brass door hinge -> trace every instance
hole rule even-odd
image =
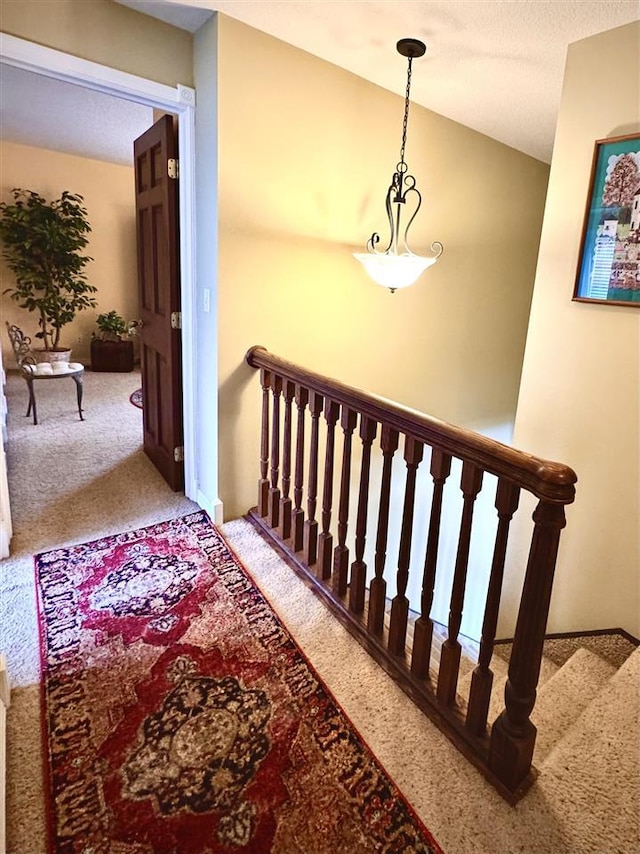
[[[182,319],[181,312],[172,312],[170,320],[171,324],[171,328],[173,329],[182,330]]]
[[[170,158],[168,161],[168,177],[175,180],[179,179],[179,163],[178,159]]]
[[[176,446],[174,449],[174,461],[177,463],[184,461],[184,446]]]

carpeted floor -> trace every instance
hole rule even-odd
[[[38,555],[36,562],[43,668],[50,820],[56,850],[151,850],[160,854],[245,854],[280,851],[321,854],[370,854],[384,850],[443,854],[361,740],[208,517],[203,511],[133,531]]]
[[[42,383],[38,391],[38,426],[25,416],[28,401],[26,383],[19,375],[9,372],[5,390],[8,407],[8,440],[6,448],[14,536],[11,543],[11,557],[0,562],[0,647],[7,656],[12,692],[8,721],[7,830],[8,851],[17,854],[41,854],[45,849],[45,834],[39,706],[39,677],[33,561],[33,554],[61,545],[77,543],[191,512],[197,505],[170,490],[142,452],[142,412],[129,403],[129,395],[140,386],[140,373],[118,374],[84,372],[84,423],[79,420],[75,403],[75,388],[71,382]]]
[[[269,548],[247,522],[238,519],[223,526],[224,535],[351,720],[447,854],[635,854],[640,853],[638,739],[638,657],[635,653],[611,679],[607,691],[598,693],[565,738],[553,748],[541,767],[537,783],[515,809],[506,804],[404,695]],[[38,401],[42,423],[36,428],[22,415],[26,409],[26,387],[21,378],[11,375],[6,388],[10,411],[7,451],[14,523],[13,556],[0,564],[0,648],[7,653],[14,691],[8,721],[8,850],[16,854],[41,854],[45,849],[37,643],[32,554],[132,529],[194,511],[195,504],[171,492],[140,451],[141,413],[127,399],[140,384],[138,375],[87,374],[85,380],[85,423],[78,422],[71,389],[63,396],[63,383],[49,383],[57,392]]]

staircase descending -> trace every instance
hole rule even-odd
[[[564,818],[570,821],[570,814],[580,814],[586,839],[599,839],[604,825],[612,839],[628,839],[627,848],[611,847],[612,851],[637,851],[640,844],[640,649],[636,649],[618,670],[585,650],[578,651],[542,688],[544,712],[549,725],[534,757],[539,773],[538,783],[546,792],[557,794],[562,804]]]
[[[561,666],[545,654],[542,659],[536,704],[531,720],[538,730],[534,754],[534,765],[540,770],[549,764],[554,765],[565,758],[563,744],[578,744],[583,753],[587,731],[596,727],[595,736],[606,738],[616,720],[623,716],[629,722],[626,731],[617,726],[616,737],[624,736],[628,738],[628,754],[636,756],[636,766],[639,754],[640,732],[638,721],[640,705],[640,649],[634,649],[629,642],[629,657],[618,667],[596,652],[580,645]],[[491,663],[495,681],[489,707],[488,720],[493,720],[502,710],[504,688],[508,675],[508,660],[496,654]],[[470,667],[461,678],[458,687],[458,705],[465,708],[473,671]],[[593,715],[598,718],[594,724]]]
[[[568,657],[559,663],[544,653],[541,664],[536,703],[531,719],[538,731],[533,759],[538,771],[542,768],[546,760],[582,720],[583,716],[596,701],[603,703],[602,694],[606,699],[610,692],[610,684],[623,666],[637,671],[640,666],[639,650],[622,638],[613,657],[615,664],[585,646],[577,646],[576,650],[565,653]],[[495,654],[491,662],[491,668],[494,674],[494,683],[489,704],[488,718],[490,722],[496,719],[504,707],[504,692],[509,666],[508,656]],[[457,703],[463,714],[466,712],[473,671],[477,663],[477,645],[468,641],[463,649],[457,693]],[[636,709],[636,721],[640,702],[640,677],[630,683],[635,692],[625,699],[629,710]],[[440,648],[447,638],[441,627],[434,632],[433,663],[437,669]],[[637,723],[629,732],[629,747],[638,753],[639,732]],[[592,646],[598,646],[592,635],[588,637]],[[604,716],[603,723],[610,717],[615,720],[615,715]],[[409,644],[413,633],[409,631]],[[628,661],[635,654],[635,660]]]
[[[530,718],[537,731],[533,762],[539,780],[561,791],[566,786],[567,809],[576,808],[576,803],[595,820],[602,821],[605,810],[607,823],[611,822],[610,809],[621,829],[637,827],[640,819],[640,649],[621,635],[614,637],[613,650],[605,649],[611,637],[607,635],[599,641],[598,636],[589,635],[564,641],[565,652],[557,653],[558,640],[548,639],[544,644],[535,707]],[[505,646],[491,661],[494,680],[488,711],[488,721],[493,721],[502,711],[509,664],[509,647]],[[457,693],[457,704],[462,713],[466,713],[473,672],[476,665],[477,651],[473,643],[467,643],[462,658]],[[638,845],[640,851],[640,828],[638,828]]]

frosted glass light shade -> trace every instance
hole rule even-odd
[[[405,288],[413,284],[422,273],[436,262],[437,257],[424,257],[412,254],[376,254],[368,253],[353,253],[355,258],[361,263],[370,277],[378,284],[391,290]]]

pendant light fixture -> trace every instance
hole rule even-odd
[[[407,233],[421,206],[422,197],[416,186],[416,179],[408,173],[408,167],[405,161],[405,152],[409,107],[409,100],[413,59],[423,56],[427,50],[425,44],[417,39],[405,38],[397,42],[397,51],[408,60],[407,81],[400,157],[386,196],[386,208],[390,230],[390,240],[384,251],[377,248],[381,238],[375,231],[367,242],[367,253],[354,253],[354,257],[360,262],[373,280],[393,293],[398,289],[412,285],[425,269],[433,265],[443,252],[442,244],[436,241],[431,244],[432,256],[420,256],[410,250],[407,240]],[[401,237],[401,217],[409,196],[416,205],[412,212],[405,210],[405,214],[410,216]]]

